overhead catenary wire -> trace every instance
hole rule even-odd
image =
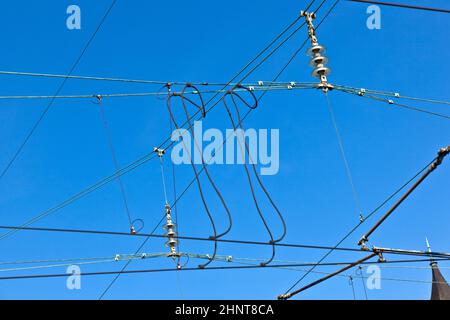
[[[233,77],[222,89],[224,89],[237,78],[253,63],[265,52],[293,26],[294,26],[301,17],[299,14],[285,29],[280,33],[262,50]],[[254,68],[242,79],[241,78],[240,83],[253,72],[272,54],[281,47],[281,44],[271,51],[271,53],[267,56]],[[121,272],[116,276],[99,298],[101,300],[118,278],[127,267],[128,263],[122,268]],[[207,110],[205,110],[206,106],[219,94],[217,93],[206,102],[203,108],[203,116],[215,107],[220,100],[219,100],[214,104]],[[169,137],[161,143],[158,147],[158,149],[162,148],[170,139]],[[147,237],[144,241],[139,248],[143,247],[150,237]],[[194,117],[201,111],[199,110],[191,116]],[[163,148],[166,149],[170,147],[174,142]],[[185,127],[187,120],[186,122],[180,127]],[[190,185],[194,183],[195,179],[191,181]],[[181,193],[182,197],[187,189]],[[176,198],[173,205],[179,200]],[[158,224],[159,225],[164,218],[164,215],[161,220]],[[286,42],[284,40],[283,44]]]
[[[117,255],[113,257],[93,258],[85,258],[65,259],[65,261],[72,261],[68,263],[50,264],[25,267],[6,268],[0,269],[1,273],[10,272],[15,272],[64,267],[73,265],[75,261],[77,265],[90,265],[112,263],[129,260],[138,261],[142,261],[148,259],[167,257],[167,253],[142,253],[134,255]],[[239,264],[253,266],[258,266],[261,264],[255,264],[250,261],[265,261],[262,259],[242,258],[227,256],[217,256],[216,260],[233,264]],[[446,282],[432,281],[414,279],[386,277],[384,276],[382,281],[389,281],[404,282],[422,284],[446,284]],[[306,272],[309,270],[296,267],[284,267],[283,264],[304,264],[307,262],[283,260],[273,260],[274,263],[283,263],[273,269],[288,270],[299,272]],[[367,299],[367,293],[364,282],[365,278],[362,274],[353,276],[349,274],[338,274],[337,276],[341,277],[361,279]],[[202,255],[185,253],[180,253],[184,256],[201,259],[210,259],[210,256],[206,255]],[[398,265],[381,265],[381,269],[390,268],[401,268],[404,266]],[[313,273],[327,275],[331,274],[330,272],[318,271],[313,271]],[[47,262],[59,262],[63,259],[56,259],[54,260],[47,260]],[[354,293],[355,288],[352,280],[350,284]],[[39,261],[28,261],[24,263],[36,263]],[[418,268],[425,268],[429,269],[432,267],[415,267]]]
[[[432,283],[441,284],[446,284],[446,282],[433,281],[421,280],[417,279],[395,278],[383,276],[383,281],[388,281],[405,282],[421,284],[434,284]],[[283,270],[287,270],[299,272],[307,272],[310,270],[296,267],[276,267],[273,269]],[[351,277],[355,279],[361,279],[364,283],[365,277],[361,275],[343,274],[342,273],[335,276],[340,277],[347,278]],[[388,268],[401,268],[404,266],[392,264],[388,265],[384,265],[381,263],[379,263],[379,267],[383,269]],[[318,271],[312,271],[312,273],[326,275],[332,274],[332,272]],[[236,264],[241,264],[257,266],[256,264],[252,264],[247,262],[242,262],[232,261]],[[268,268],[272,267],[269,264]],[[365,285],[364,290],[366,293]],[[426,268],[431,268],[429,267],[423,267]],[[427,262],[426,260],[422,262]],[[363,265],[366,263],[362,263]]]
[[[284,300],[288,299],[297,294],[308,289],[321,283],[347,270],[359,265],[376,256],[377,256],[377,253],[371,253],[365,257],[355,262],[351,263],[340,269],[334,272],[329,274],[324,277],[317,280],[299,289],[292,292],[286,293],[288,294],[279,295],[278,298],[280,300]]]
[[[254,203],[261,220],[269,235],[271,243],[277,243],[284,239],[286,232],[286,224],[283,216],[267,190],[261,180],[257,172],[255,162],[252,156],[244,135],[243,119],[241,117],[238,105],[237,106],[236,98],[238,99],[249,108],[249,111],[257,108],[258,104],[258,100],[252,91],[247,89],[253,100],[253,104],[247,102],[237,93],[232,88],[223,98],[223,103],[226,109],[229,118],[236,134],[242,133],[242,136],[238,136],[237,139],[244,167]],[[252,167],[254,175],[260,187],[263,191],[273,208],[277,213],[283,227],[282,235],[276,239],[274,239],[272,232],[268,225],[266,220],[260,208],[260,206],[256,196],[252,181],[245,158],[245,154],[248,156],[248,160]],[[226,101],[227,96],[230,96],[234,107],[238,122],[238,124],[236,124]],[[269,260],[262,263],[266,265],[271,262],[275,256],[275,246],[272,246],[272,255]]]
[[[120,276],[126,269],[132,261],[133,260],[128,260],[121,269],[120,271],[115,273],[115,277],[111,280],[107,286],[102,292],[99,297],[98,300],[102,300],[103,298],[109,291]],[[139,253],[141,250],[151,238],[150,236],[146,236],[144,240],[139,246],[135,252],[135,254]],[[157,224],[156,224],[151,233],[155,232],[164,219],[164,215]]]
[[[288,61],[278,73],[272,81],[273,82],[277,80],[292,62],[301,50],[306,44],[309,38],[306,38],[299,48],[293,54]],[[328,10],[317,26],[316,29],[320,26],[334,9],[339,2],[339,0],[336,0]],[[188,184],[181,193],[175,202],[176,204],[187,191],[195,182],[195,177]],[[238,124],[239,125],[244,121],[253,109],[249,109]],[[231,134],[228,136],[220,147],[222,149],[226,141],[230,138]],[[262,98],[266,92],[264,92],[258,99],[258,103]],[[201,174],[204,168],[200,168],[199,174]],[[234,88],[236,91],[237,86]]]
[[[324,2],[323,0],[322,4]]]
[[[409,100],[424,102],[436,104],[450,105],[450,101],[444,100],[416,97],[401,94],[400,92],[392,92],[388,91],[376,90],[365,88],[358,88],[350,86],[337,84],[333,84],[335,90],[346,91],[350,93],[354,93],[359,95],[363,95],[366,93],[378,95],[382,96],[386,96],[398,99],[402,99]],[[276,85],[281,85],[284,83],[280,82]]]
[[[363,211],[359,195],[353,177],[348,159],[346,153],[342,136],[339,129],[335,115],[333,106],[331,102],[329,97],[328,92],[325,92],[325,96],[329,114],[335,133],[341,157],[343,161],[347,178],[349,182],[351,188],[355,209],[360,219],[364,219]]]
[[[228,220],[228,226],[221,233],[217,235],[218,238],[223,237],[231,231],[233,225],[233,221],[229,207],[219,189],[216,185],[209,172],[206,165],[201,148],[198,144],[197,137],[193,129],[193,125],[191,123],[191,117],[189,112],[187,109],[186,101],[191,105],[201,109],[205,112],[205,106],[201,95],[199,95],[200,105],[196,103],[192,100],[184,96],[184,91],[188,88],[193,86],[187,85],[183,90],[179,97],[182,103],[184,112],[194,141],[194,145],[200,155],[201,164],[209,182],[220,201],[220,202],[226,213]]]
[[[356,271],[357,276],[358,274],[361,280],[365,297],[365,300],[368,300],[368,296],[366,287],[365,278],[363,274],[363,268],[360,264],[360,267],[359,265]],[[358,273],[359,271],[359,275]]]
[[[364,247],[369,238],[370,235],[381,226],[382,223],[396,210],[409,196],[427,177],[439,167],[444,159],[450,152],[450,144],[448,147],[440,149],[436,158],[425,172],[406,192],[378,221],[373,225],[371,229],[364,234],[359,241],[358,244]]]
[[[391,99],[387,99],[377,96],[373,94],[366,94],[365,91],[351,89],[343,88],[337,88],[339,91],[356,95],[381,102],[387,103],[387,104],[395,106],[409,110],[426,114],[437,117],[443,118],[450,121],[450,116],[440,113],[431,111],[416,107],[397,102]],[[416,98],[416,100],[426,100],[424,99],[420,99]],[[443,101],[439,101],[439,103],[446,103]],[[429,100],[425,102],[431,102]]]
[[[111,132],[109,123],[101,97],[98,97],[98,101],[97,103],[99,106],[101,118],[104,130],[107,137],[108,144],[110,151],[115,171],[119,170],[119,166]],[[133,221],[129,206],[124,184],[120,176],[119,175],[116,179],[119,187],[120,193],[123,203],[126,215],[127,215],[129,227],[132,233],[135,230],[133,225]]]
[[[78,65],[98,33],[110,14],[115,5],[118,0],[113,0],[110,4],[104,15],[102,17],[99,23],[80,53],[67,74],[63,79],[55,93],[54,96],[57,96],[63,89],[69,77],[74,71]],[[7,164],[0,174],[0,180],[5,176],[16,160],[45,117],[48,112],[51,108],[55,100],[56,99],[51,99],[50,101],[40,114],[39,116],[32,126]]]
[[[381,209],[391,200],[409,185],[425,171],[429,168],[429,167],[437,158],[432,158],[434,159],[429,162],[410,178],[392,193],[368,214],[365,219],[361,220],[353,227],[338,241],[334,247],[333,247],[327,252],[318,260],[317,265],[318,265],[326,259],[330,255],[362,225],[367,221]],[[309,270],[309,271],[304,274],[292,285],[285,291],[285,294],[292,290],[294,288],[312,272],[317,266],[313,265]]]
[[[349,284],[352,290],[353,299],[356,300],[356,296],[355,289],[353,281],[353,276],[349,275],[351,276],[348,276],[349,282]]]
[[[188,156],[190,163],[192,169],[196,180],[199,193],[205,212],[208,218],[212,228],[213,234],[210,238],[214,240],[212,257],[214,258],[217,252],[217,241],[214,241],[219,237],[218,235],[215,221],[210,210],[203,191],[202,185],[198,177],[198,173],[192,156],[186,145],[185,139],[181,136],[181,140],[183,144],[184,149]],[[170,118],[175,127],[178,132],[180,132],[180,128],[176,120],[172,109],[172,105],[171,101],[174,95],[169,91],[166,103]],[[195,148],[198,148],[197,139],[192,129],[191,117],[187,110],[185,102],[185,97],[181,94],[180,96],[183,106],[188,124],[192,131],[192,134],[194,134],[194,140]],[[201,105],[197,105],[194,101],[193,104],[202,112],[203,116],[205,113],[203,100],[200,95]],[[230,222],[228,230],[229,231],[231,227],[231,220],[229,211],[221,196],[222,203],[226,210],[229,216]],[[206,171],[209,180],[217,194],[218,191],[210,176],[208,172]],[[204,265],[201,266],[204,267],[213,261],[213,258]],[[202,160],[203,168],[207,170],[203,160],[203,155]],[[183,91],[186,89],[184,87]]]
[[[8,95],[0,96],[0,100],[23,100],[46,99],[86,99],[91,100],[100,97],[103,99],[110,98],[144,97],[153,96],[166,96],[166,93],[160,92],[137,92],[135,93],[100,93],[96,94],[62,95],[55,96],[49,95]],[[312,83],[290,81],[290,83],[270,84],[265,85],[253,84],[246,85],[254,91],[289,91],[303,89],[314,89],[316,85]],[[209,90],[202,90],[202,94],[227,93],[227,89],[211,89]],[[198,89],[193,91],[185,91],[185,95],[198,95],[199,93]],[[236,91],[243,91],[241,88]]]
[[[433,161],[431,165],[428,169],[415,183],[388,211],[369,231],[365,233],[363,237],[359,240],[358,244],[365,248],[367,247],[365,245],[368,240],[369,236],[379,227],[406,198],[425,180],[427,176],[435,170],[442,162],[445,156],[450,153],[450,145],[449,147],[440,149],[437,158]],[[335,275],[329,275],[297,290],[287,293],[283,294],[278,297],[281,299],[287,299],[324,281],[330,278]],[[352,267],[360,264],[365,259],[361,259],[354,263],[350,264],[342,269],[336,271],[336,274],[340,273]],[[298,280],[291,289],[287,290],[289,291],[300,282]],[[376,249],[375,248],[375,252],[371,254],[376,254]],[[366,258],[370,258],[370,255],[366,257]]]
[[[57,265],[63,263],[70,263],[70,265],[86,262],[104,261],[106,262],[110,261],[119,262],[131,259],[136,259],[141,260],[157,258],[166,258],[171,256],[166,252],[138,252],[140,253],[127,254],[118,254],[106,256],[90,257],[62,258],[25,260],[18,260],[0,261],[0,266],[15,265],[30,265],[43,264],[42,267]],[[215,259],[219,261],[238,263],[252,263],[264,261],[266,259],[253,257],[237,257],[230,255],[217,255]],[[427,270],[431,270],[433,267],[429,265],[422,266],[418,265],[384,265],[382,269],[406,269]],[[274,259],[272,263],[283,264],[289,264],[312,263],[311,261],[306,261],[287,259]],[[192,258],[205,259],[209,259],[212,257],[208,254],[196,254],[185,252],[180,252],[180,256],[188,256]],[[362,267],[360,265],[355,272],[356,276],[360,276]],[[450,269],[450,267],[440,265],[438,269]],[[328,273],[316,271],[312,273],[321,273],[328,274]],[[1,270],[6,270],[6,268],[2,266]],[[305,269],[300,271],[306,272],[309,270]],[[444,256],[440,256],[440,258],[445,258]]]
[[[212,266],[203,268],[195,267],[188,267],[180,269],[176,268],[146,269],[135,270],[113,271],[83,272],[78,275],[83,276],[93,276],[127,274],[163,273],[164,272],[212,271],[217,270],[245,270],[258,269],[296,267],[310,266],[311,264],[306,263],[304,264],[287,264],[263,266],[259,265],[222,266]],[[55,278],[67,277],[71,275],[63,272],[58,274],[36,274],[28,275],[6,276],[1,276],[0,281],[11,280],[36,279]],[[417,262],[429,262],[429,259],[409,259],[405,260],[396,260],[381,262],[373,261],[369,264],[379,264],[377,263],[388,264],[406,263]],[[349,265],[349,262],[331,262],[321,264],[321,266],[334,266]],[[445,259],[438,259],[435,261],[446,261],[450,260],[449,257]],[[359,264],[367,264],[368,262],[364,261]],[[334,272],[330,275],[336,276]]]
[[[59,233],[85,234],[96,235],[124,236],[150,238],[166,238],[166,236],[164,235],[152,233],[138,233],[134,235],[127,232],[118,232],[110,231],[90,230],[74,229],[52,228],[25,227],[7,226],[0,226],[0,229],[5,229],[10,230],[19,229],[29,231],[33,231]],[[251,240],[225,239],[217,239],[215,240],[210,238],[189,236],[184,236],[176,235],[176,239],[196,241],[214,241],[233,244],[244,244],[251,245],[272,246],[272,244],[268,242],[255,241]],[[313,249],[328,250],[332,249],[337,251],[341,251],[365,253],[372,250],[362,250],[358,248],[351,248],[335,247],[319,245],[313,245],[290,243],[276,243],[275,245],[280,247],[293,248]],[[440,258],[445,257],[450,257],[450,253],[442,252],[422,252],[402,250],[398,252],[395,250],[387,250],[386,253],[391,254],[406,255],[432,257],[436,257]],[[155,230],[160,225],[164,218],[163,216],[156,227],[152,230]],[[383,251],[383,248],[377,248],[378,252]]]
[[[431,11],[445,13],[450,13],[450,10],[445,9],[428,7],[420,6],[415,6],[406,4],[392,3],[379,1],[365,0],[349,0],[347,1],[354,2],[355,2],[367,4],[371,4],[387,6],[402,8],[407,9],[413,9],[418,10]]]
[[[94,191],[112,181],[111,178],[115,178],[116,176],[125,174],[144,164],[154,158],[155,156],[150,153],[145,155],[132,163],[121,169],[120,172],[116,172],[74,195],[55,206],[28,220],[21,225],[26,226],[32,224],[55,212]],[[294,26],[301,17],[299,14],[278,36],[274,39],[254,58],[231,79],[227,84],[228,85],[241,75],[246,69],[262,55],[293,26]],[[258,63],[256,67],[252,68],[239,82],[239,83],[243,81],[273,54],[301,28],[297,28],[281,43],[277,46]],[[158,149],[167,149],[175,143],[173,142],[169,142],[171,138],[169,135],[158,147]],[[212,110],[221,100],[218,100],[206,110],[206,106],[218,95],[218,92],[205,103],[205,109],[204,113],[206,114]],[[0,240],[1,240],[9,236],[14,232],[0,235]],[[201,111],[199,110],[191,116],[194,117]],[[180,126],[183,127],[187,124],[187,121]],[[168,141],[170,145],[165,146]],[[224,85],[223,89],[227,87]]]

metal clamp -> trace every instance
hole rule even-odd
[[[167,152],[165,150],[160,148],[154,147],[153,151],[157,153],[158,157],[162,158],[161,157]]]

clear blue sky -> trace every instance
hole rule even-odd
[[[119,1],[73,74],[165,80],[226,82],[294,17],[306,1],[143,1]],[[322,94],[318,91],[270,92],[246,123],[247,128],[280,128],[280,173],[262,178],[288,220],[287,242],[309,244],[333,245],[358,221],[337,143]],[[449,16],[444,14],[382,7],[382,30],[374,31],[366,29],[366,5],[342,1],[318,32],[319,41],[326,46],[332,72],[328,79],[333,83],[395,91],[407,95],[448,100],[448,33]],[[98,108],[88,100],[65,100],[56,102],[10,171],[0,183],[0,224],[18,225],[114,171]],[[368,212],[434,157],[438,149],[449,144],[450,130],[448,121],[335,92],[330,93],[364,211]],[[16,1],[2,4],[0,14],[2,41],[0,69],[32,72],[67,73],[111,1],[47,1]],[[271,299],[284,292],[303,273],[289,270],[218,271],[130,275],[121,276],[106,297],[158,299],[185,298],[199,299],[240,298]],[[428,237],[435,251],[448,251],[450,219],[447,208],[450,162],[445,162],[371,238],[372,244],[397,248],[425,249],[424,238]],[[149,152],[169,135],[168,116],[163,101],[147,97],[104,100],[120,165],[124,165]],[[0,242],[1,261],[105,256],[135,252],[141,238],[21,232]],[[111,184],[36,224],[40,226],[127,231],[127,222],[116,182]],[[235,226],[229,238],[267,240],[248,192],[242,166],[214,166],[211,171],[234,213]],[[144,219],[148,233],[161,217],[164,203],[158,162],[153,161],[123,177],[133,216]],[[0,299],[22,298],[96,299],[113,276],[82,278],[82,290],[67,291],[64,278],[0,282]],[[0,169],[5,166],[48,101],[0,101]],[[196,189],[192,188],[179,206],[180,232],[185,235],[210,236]],[[1,95],[52,95],[61,80],[0,76]],[[383,290],[368,291],[371,299],[429,299],[430,284],[382,281]],[[146,85],[69,80],[61,94],[150,91],[156,88]],[[353,299],[347,278],[337,277],[296,297],[306,299]],[[248,79],[252,81],[271,79],[304,39],[305,29]],[[280,80],[287,81],[312,81],[307,57],[301,53]],[[257,258],[269,256],[270,249],[250,246],[220,245],[219,254]],[[383,277],[430,280],[431,272],[420,269],[383,269]],[[316,261],[324,252],[311,250],[279,250],[278,259]],[[65,24],[67,6],[74,3],[82,8],[82,30],[68,31]],[[230,126],[221,107],[206,117],[204,126],[224,129]],[[173,267],[170,260],[146,260],[131,263],[130,269]],[[211,244],[182,241],[182,250],[198,253],[210,253]],[[188,168],[177,168],[178,189],[183,188],[193,176]],[[122,264],[82,266],[83,272],[118,270]],[[352,247],[375,220],[371,219],[343,245]],[[151,240],[145,247],[146,252],[166,251],[162,241]],[[327,261],[352,261],[361,255],[335,253]],[[416,4],[445,7],[444,1],[421,1]],[[358,298],[364,298],[360,280],[355,283]],[[65,273],[65,267],[34,272]],[[444,106],[432,106],[428,109],[449,114]],[[0,275],[29,274],[33,271],[0,273]],[[314,274],[305,279],[304,284],[320,276]],[[334,268],[319,268],[327,273]]]

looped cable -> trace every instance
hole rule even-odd
[[[136,233],[138,233],[144,229],[145,225],[144,220],[139,218],[137,218],[132,221],[131,225],[135,232]],[[139,228],[136,228],[136,223],[140,224],[139,225]]]
[[[259,100],[258,99],[252,90],[248,87],[244,86],[240,84],[238,84],[233,88],[226,93],[234,95],[240,99],[248,108],[253,110],[257,108],[259,104]],[[242,89],[246,91],[250,94],[254,101],[254,103],[255,104],[251,105],[244,99],[238,94],[234,91],[235,89],[236,88]]]
[[[184,87],[180,96],[183,100],[186,100],[196,107],[200,110],[202,114],[202,118],[205,118],[206,116],[206,110],[204,101],[201,93],[198,88],[190,83],[187,83]],[[187,88],[191,88],[195,90],[193,91],[198,94],[200,101],[201,105],[199,105],[193,101],[194,100],[188,98],[185,96],[185,92]]]
[[[190,160],[191,166],[194,172],[195,178],[200,195],[205,211],[211,224],[212,229],[214,234],[210,238],[214,240],[213,258],[215,257],[217,252],[217,232],[214,219],[213,218],[207,204],[203,191],[199,177],[199,174],[196,168],[189,150],[188,149],[182,136],[181,139],[184,148],[188,154]],[[171,93],[169,92],[166,103],[169,114],[172,121],[178,131],[181,130],[176,120],[172,111],[171,100],[174,96],[180,96],[176,93]],[[202,265],[199,265],[199,268],[203,268],[213,261],[211,260],[206,263]],[[189,121],[192,119],[187,114]]]
[[[274,209],[278,215],[283,227],[283,233],[278,239],[274,239],[272,233],[260,208],[255,192],[252,181],[245,159],[244,150],[242,150],[242,145],[239,137],[237,140],[241,149],[241,153],[244,157],[243,162],[253,199],[260,218],[264,225],[270,237],[270,242],[273,246],[272,257],[266,262],[262,264],[265,265],[271,262],[275,256],[275,244],[283,240],[286,234],[287,229],[285,221],[283,216],[271,197],[261,180],[257,171],[256,165],[251,157],[251,154],[247,142],[243,136],[245,152],[248,156],[255,176],[259,185],[265,194]],[[222,99],[235,132],[238,128],[244,131],[244,127],[242,123],[242,119],[240,113],[235,97],[236,97],[246,105],[249,109],[254,109],[258,107],[258,100],[252,91],[248,88],[239,84],[237,85],[225,95]],[[249,103],[239,94],[234,91],[235,88],[241,88],[250,93],[254,100],[254,104]],[[226,101],[227,94],[231,97],[236,113],[239,122],[236,124]]]
[[[183,108],[185,112],[186,117],[186,121],[193,137],[194,137],[194,144],[197,149],[201,154],[202,167],[210,183],[218,197],[220,201],[226,212],[228,219],[228,227],[223,232],[216,236],[217,238],[221,238],[230,232],[233,224],[231,213],[221,193],[214,182],[210,174],[202,154],[201,149],[197,142],[191,121],[192,118],[190,117],[186,106],[185,99],[189,102],[192,103],[190,99],[189,99],[184,96],[186,88],[193,88],[196,90],[195,86],[188,84],[183,88],[180,98],[182,99]],[[199,94],[200,100],[202,104],[202,110],[204,110],[203,100],[200,93]]]

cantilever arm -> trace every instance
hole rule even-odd
[[[366,261],[378,255],[378,253],[377,252],[373,252],[367,256],[336,271],[326,276],[307,285],[297,290],[290,293],[279,295],[278,298],[280,300],[286,300],[297,294],[314,286],[339,274],[345,271]]]
[[[368,240],[369,236],[394,212],[400,205],[430,174],[441,164],[443,160],[450,152],[450,145],[445,148],[441,148],[438,153],[438,155],[435,160],[428,169],[410,188],[386,213],[367,233],[363,235],[357,244],[365,248],[367,247],[365,245]]]

